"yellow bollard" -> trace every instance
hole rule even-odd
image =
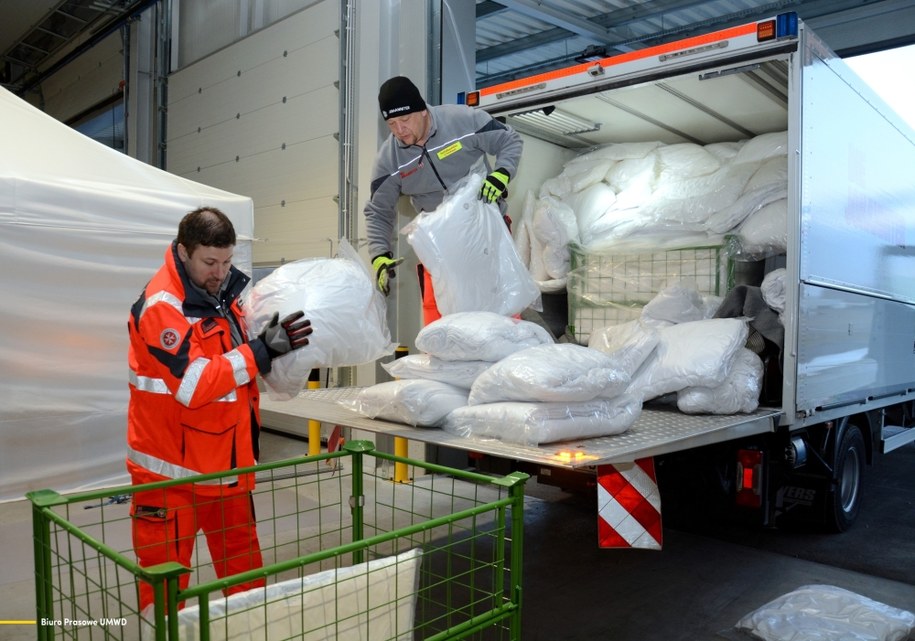
[[[400,462],[395,462],[394,469],[394,481],[401,483],[410,482],[411,480],[408,475],[408,467],[406,463]],[[395,456],[406,458],[408,455],[408,440],[403,437],[398,437],[394,436],[394,452]],[[403,357],[409,353],[409,347],[400,344],[395,350],[395,359]]]
[[[310,419],[308,421],[308,456],[316,455],[321,453],[321,422]],[[307,390],[318,389],[320,385],[320,370],[316,368],[311,370],[307,384]]]

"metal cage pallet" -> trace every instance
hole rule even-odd
[[[567,283],[568,299],[568,332],[579,343],[586,344],[592,332],[602,327],[620,324],[639,318],[643,307],[664,288],[678,281],[694,286],[700,294],[721,296],[733,279],[733,265],[725,246],[719,245],[641,252],[591,252],[572,244],[570,270]]]
[[[252,494],[264,564],[258,569],[217,579],[202,534],[197,533],[193,568],[170,563],[144,568],[137,565],[131,539],[130,503],[134,493],[181,486],[175,481],[64,496],[47,489],[29,493],[33,514],[38,638],[142,640],[279,639],[434,639],[520,639],[520,624],[524,474],[493,477],[377,452],[369,441],[352,441],[337,452],[287,460],[232,472],[254,471],[258,482]],[[140,580],[157,586],[154,604],[139,612],[138,587]],[[267,585],[226,597],[222,590],[265,577]],[[390,473],[394,466],[407,466],[409,482],[394,482]],[[214,473],[182,482],[201,482],[226,476]],[[180,589],[178,576],[190,573],[188,588]]]

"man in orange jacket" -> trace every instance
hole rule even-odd
[[[301,310],[279,321],[278,313],[256,339],[249,340],[239,297],[250,278],[231,265],[236,238],[232,223],[219,209],[204,207],[187,214],[179,224],[177,237],[166,251],[164,264],[151,279],[132,308],[129,323],[129,387],[127,467],[134,485],[184,478],[256,465],[260,424],[257,374],[270,372],[272,359],[308,344],[313,329]],[[197,531],[203,530],[217,576],[225,577],[262,566],[251,493],[255,482],[251,473],[202,482],[192,482],[157,490],[140,490],[134,494],[131,508],[134,550],[142,567],[174,560],[190,568]],[[140,611],[153,602],[153,586],[141,580],[139,587]],[[231,587],[227,594],[265,585],[263,579]],[[184,574],[180,586],[187,587],[190,574]]]

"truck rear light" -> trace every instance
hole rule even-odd
[[[762,504],[762,498],[763,452],[759,450],[740,449],[737,453],[737,490],[735,498],[737,505],[753,508],[759,508]]]
[[[468,92],[465,97],[466,102],[464,103],[468,106],[473,107],[479,106],[480,102],[480,94],[478,90],[473,92]]]

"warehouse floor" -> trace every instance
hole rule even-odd
[[[858,523],[846,534],[827,536],[812,532],[777,532],[737,526],[715,528],[665,528],[663,551],[598,549],[595,508],[589,499],[532,482],[527,487],[524,556],[523,638],[527,641],[542,641],[611,639],[618,641],[687,640],[691,641],[736,639],[735,622],[773,599],[807,584],[822,584],[840,587],[894,607],[915,611],[915,488],[910,479],[915,466],[915,445],[908,445],[869,476],[867,497]],[[32,577],[31,517],[27,501],[0,504],[0,537],[6,548],[0,583],[0,641],[36,640],[34,617],[35,598]],[[304,453],[307,444],[275,434],[264,435],[262,461],[275,460]]]

